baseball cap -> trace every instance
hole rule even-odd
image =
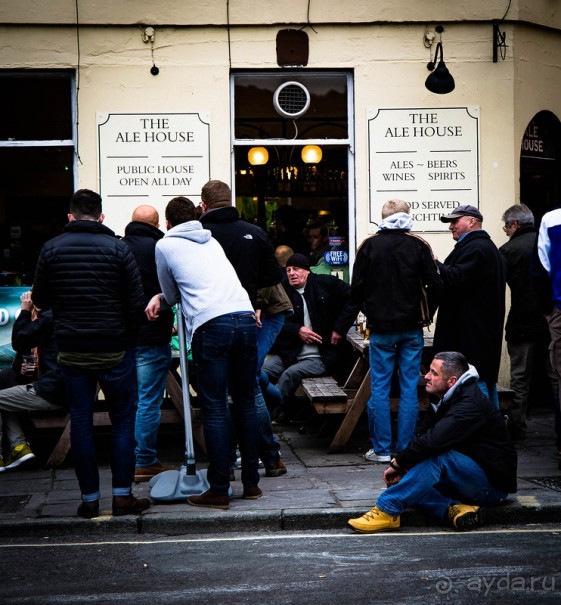
[[[455,219],[465,216],[470,216],[482,221],[483,220],[483,216],[479,210],[475,207],[471,205],[458,205],[450,214],[441,216],[440,219],[443,222],[450,222]]]

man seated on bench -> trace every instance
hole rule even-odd
[[[35,457],[26,439],[18,418],[18,414],[25,411],[60,410],[64,400],[64,392],[56,359],[57,353],[54,339],[52,315],[51,310],[41,311],[35,308],[31,300],[31,292],[25,292],[21,298],[21,310],[12,330],[12,347],[17,353],[14,368],[4,371],[0,377],[0,437],[2,433],[3,420],[10,454],[5,464],[0,450],[0,472],[17,467],[33,460]],[[23,356],[28,354],[37,347],[38,368],[29,363],[22,363]]]
[[[373,508],[361,517],[349,520],[348,524],[357,532],[368,533],[398,529],[400,525],[400,514],[408,507],[420,508],[433,517],[446,520],[459,531],[471,530],[482,524],[484,515],[483,506],[495,506],[504,501],[509,493],[516,492],[517,453],[509,438],[508,430],[502,414],[477,386],[478,374],[475,368],[467,363],[466,358],[459,352],[441,352],[435,356],[425,377],[427,393],[435,400],[426,413],[425,425],[419,436],[413,439],[405,450],[393,459],[383,476],[388,489],[381,494]]]
[[[271,355],[264,363],[263,370],[277,387],[282,397],[282,405],[275,411],[274,422],[279,423],[287,420],[287,405],[300,384],[302,378],[326,375],[336,370],[342,348],[346,341],[346,334],[356,318],[359,309],[351,300],[350,286],[339,278],[326,275],[316,275],[310,272],[309,262],[303,254],[295,253],[287,260],[286,267],[288,283],[284,285],[294,309],[293,315],[287,317],[283,327],[271,351]]]

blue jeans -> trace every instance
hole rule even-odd
[[[135,428],[136,450],[136,467],[145,467],[157,463],[157,454],[156,450],[158,433],[160,421],[160,411],[169,368],[171,361],[171,349],[169,344],[162,345],[145,345],[134,347],[137,382],[137,407]]]
[[[203,425],[209,465],[207,477],[213,492],[219,495],[227,495],[229,487],[229,473],[230,443],[229,416],[231,411],[242,459],[242,481],[245,487],[257,486],[259,479],[258,465],[259,453],[259,429],[254,397],[257,365],[257,326],[253,313],[228,314],[217,317],[197,328],[193,337],[192,348],[197,384],[198,399],[203,413]],[[228,392],[232,399],[232,407],[228,408]]]
[[[485,396],[494,404],[497,409],[501,408],[500,407],[498,396],[498,392],[495,384],[486,382],[480,378],[477,382],[478,386]]]
[[[371,396],[368,403],[369,432],[375,453],[379,455],[390,455],[392,439],[390,403],[390,391],[393,372],[397,361],[399,375],[400,397],[398,417],[398,431],[396,449],[399,453],[405,449],[414,435],[418,416],[418,406],[417,387],[420,374],[421,359],[424,345],[422,329],[386,333],[371,333],[369,350],[371,379]]]
[[[408,507],[420,508],[431,516],[443,519],[447,514],[448,507],[454,504],[463,503],[486,506],[495,506],[506,500],[507,494],[492,487],[480,465],[464,454],[452,450],[438,456],[424,460],[409,470],[402,478],[399,483],[388,488],[376,501],[376,507],[391,515],[399,515]]]
[[[279,452],[280,448],[280,444],[275,440],[272,429],[270,415],[260,385],[260,378],[261,368],[268,353],[273,345],[285,322],[286,312],[282,312],[274,315],[262,318],[262,326],[258,330],[258,338],[257,345],[258,349],[257,370],[255,394],[255,401],[257,410],[260,433],[260,455],[265,467],[272,466],[276,464],[280,456]]]
[[[100,496],[99,487],[99,477],[93,433],[93,410],[98,382],[105,397],[112,426],[111,437],[111,461],[113,496],[121,496],[130,494],[135,468],[134,437],[136,377],[133,352],[128,350],[120,364],[110,369],[93,370],[79,367],[61,366],[61,373],[67,396],[71,421],[71,449],[76,473],[83,499],[87,501],[98,500]]]

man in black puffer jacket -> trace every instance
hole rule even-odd
[[[170,342],[174,319],[172,309],[162,310],[155,321],[149,321],[145,316],[140,326],[136,345],[134,350],[137,380],[137,407],[135,428],[136,456],[135,481],[148,481],[155,475],[175,467],[162,464],[157,458],[157,438],[160,420],[160,413],[171,357]],[[156,209],[148,205],[141,205],[134,210],[131,222],[125,227],[125,241],[133,253],[138,265],[144,290],[146,304],[161,291],[158,279],[155,258],[155,245],[165,235],[159,228],[159,216]]]
[[[136,376],[132,348],[145,305],[143,289],[137,264],[128,246],[103,224],[101,196],[90,190],[84,189],[76,192],[71,198],[69,220],[61,235],[48,241],[43,247],[38,260],[32,295],[34,304],[41,309],[52,309],[59,362],[69,405],[72,426],[71,437],[72,454],[83,500],[76,513],[83,518],[93,518],[99,514],[99,478],[93,436],[93,409],[97,384],[101,387],[109,408],[112,430],[113,514],[119,515],[139,513],[149,507],[149,499],[137,499],[130,494],[135,468],[134,437]]]
[[[484,510],[481,506],[494,506],[506,500],[507,494],[516,492],[517,452],[509,440],[508,429],[501,413],[482,392],[476,383],[479,377],[474,367],[469,365],[461,352],[441,352],[435,356],[425,377],[427,393],[438,401],[427,410],[424,427],[404,451],[393,459],[383,476],[388,489],[376,500],[376,506],[359,518],[349,520],[349,525],[358,532],[367,533],[397,529],[400,525],[400,515],[407,507],[417,507],[434,517],[448,520],[452,526],[461,531],[474,529],[483,522]]]

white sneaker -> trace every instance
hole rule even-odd
[[[382,463],[389,463],[391,460],[391,455],[377,455],[374,450],[375,449],[371,449],[364,454],[364,458],[369,461],[373,462]]]

